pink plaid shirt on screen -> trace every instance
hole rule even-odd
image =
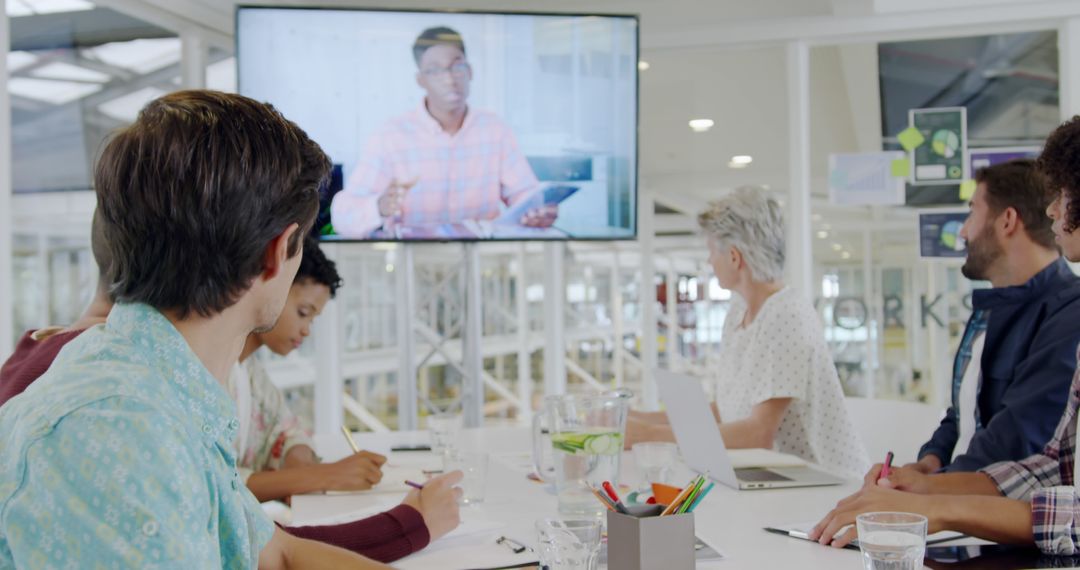
[[[414,110],[388,122],[372,135],[342,191],[334,197],[331,207],[332,222],[337,234],[349,237],[363,237],[382,227],[384,222],[378,211],[378,198],[395,180],[400,183],[416,179],[418,183],[407,193],[400,222],[409,226],[424,226],[498,217],[502,205],[511,205],[537,187],[539,183],[509,127],[493,113],[469,108],[460,131],[453,135],[446,133],[422,103]]]

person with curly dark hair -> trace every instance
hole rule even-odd
[[[1051,438],[1040,450],[1021,460],[998,462],[973,473],[944,473],[931,476],[917,475],[901,470],[879,479],[880,467],[867,475],[863,489],[842,501],[809,533],[811,539],[838,547],[848,545],[857,532],[853,528],[837,535],[863,512],[898,510],[923,514],[928,518],[928,533],[951,530],[1000,543],[1036,546],[1046,554],[1075,556],[1080,550],[1080,493],[1076,485],[1078,416],[1080,412],[1080,369],[1076,369],[1068,393],[1068,401]],[[1037,165],[1056,196],[1045,212],[1052,222],[1051,230],[1064,258],[1076,264],[1080,259],[1080,115],[1063,124],[1049,136]]]
[[[1080,227],[1080,114],[1065,122],[1050,135],[1037,162],[1037,166],[1048,180],[1051,188],[1060,193],[1060,199],[1067,199],[1067,207],[1055,221],[1057,225],[1067,233],[1071,233]]]
[[[380,482],[384,456],[363,452],[334,463],[320,464],[313,450],[313,444],[297,418],[290,410],[282,393],[272,382],[262,360],[253,353],[263,347],[282,357],[299,348],[311,331],[311,325],[341,285],[342,281],[333,262],[326,258],[313,238],[305,239],[304,255],[280,317],[270,330],[250,334],[225,387],[237,402],[240,423],[237,440],[237,463],[241,477],[260,501],[287,499],[290,495],[333,490],[365,490]]]

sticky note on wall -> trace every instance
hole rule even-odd
[[[897,138],[901,145],[906,151],[910,152],[914,149],[920,146],[925,142],[925,138],[919,130],[913,127],[909,127],[897,135]]]
[[[961,182],[959,190],[960,200],[965,201],[969,201],[974,195],[977,188],[977,184],[975,180],[968,179]]]
[[[907,158],[900,158],[892,161],[891,166],[891,176],[895,178],[907,178],[910,173],[910,160]]]

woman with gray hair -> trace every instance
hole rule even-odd
[[[840,475],[860,477],[870,463],[846,411],[839,379],[824,337],[822,322],[807,297],[784,285],[782,279],[785,257],[784,220],[778,203],[755,189],[741,188],[712,203],[698,218],[709,248],[709,261],[722,287],[735,293],[725,322],[716,371],[716,400],[712,407],[727,448],[765,448],[795,455]],[[639,441],[675,441],[665,413],[632,412],[627,427],[627,444]]]

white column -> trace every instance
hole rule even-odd
[[[13,329],[14,325],[13,312],[14,276],[12,258],[13,241],[12,186],[12,145],[11,132],[10,97],[7,86],[8,74],[6,62],[9,49],[10,37],[6,11],[0,11],[0,71],[0,80],[2,87],[0,91],[0,358],[5,361],[14,347]]]
[[[1080,114],[1080,18],[1072,18],[1062,22],[1058,31],[1059,55],[1059,101],[1061,117],[1063,121]]]
[[[180,34],[182,55],[181,64],[182,87],[186,89],[203,89],[206,85],[206,70],[208,59],[208,47],[203,37],[196,33],[191,31]]]
[[[801,41],[792,41],[787,45],[789,153],[789,195],[786,212],[786,278],[787,284],[799,290],[807,296],[812,296],[814,291],[812,285],[813,267],[812,263],[810,205],[811,189],[810,166],[809,49],[806,43]]]
[[[50,242],[47,230],[41,228],[37,234],[37,261],[40,274],[37,281],[37,285],[42,293],[38,310],[38,320],[35,324],[39,327],[49,326],[51,322],[52,292],[52,277],[50,259]]]
[[[410,244],[402,244],[395,250],[398,254],[395,265],[397,292],[397,347],[399,363],[397,375],[398,399],[398,430],[410,430],[418,428],[418,404],[417,385],[418,379],[415,350],[415,337],[413,327],[416,305],[415,277],[413,251],[414,246]]]
[[[658,367],[657,342],[657,325],[654,244],[655,239],[654,228],[654,214],[655,202],[650,192],[646,191],[640,195],[638,221],[640,260],[639,296],[641,324],[642,400],[642,407],[648,411],[656,411],[659,407],[658,391],[655,382],[654,370]]]
[[[316,378],[314,388],[314,428],[317,436],[328,436],[339,431],[344,422],[343,400],[342,396],[344,381],[341,364],[343,348],[344,319],[342,313],[344,304],[332,298],[324,309],[322,316],[314,321],[315,337],[315,358]],[[340,260],[340,246],[336,244],[322,244],[321,248],[329,259]]]
[[[622,387],[625,381],[625,359],[623,354],[624,348],[623,344],[624,336],[623,303],[621,284],[621,275],[619,251],[616,247],[612,252],[610,301],[612,314],[613,344],[612,354],[614,383],[616,387]]]
[[[480,258],[477,245],[473,243],[463,244],[465,256],[465,310],[463,367],[466,372],[462,380],[462,404],[465,427],[480,427],[483,422],[484,386],[482,379],[483,363],[481,350],[483,323]]]
[[[518,396],[523,405],[520,411],[519,418],[523,424],[531,423],[532,411],[531,403],[532,399],[531,354],[529,343],[529,336],[530,332],[528,310],[526,258],[526,244],[521,242],[518,246],[515,277],[515,299],[516,319],[518,324],[517,335],[518,351],[517,360]]]
[[[544,333],[545,337],[544,356],[544,384],[545,396],[566,393],[566,374],[565,309],[565,295],[566,289],[564,271],[565,244],[561,242],[549,242],[544,244],[545,277],[544,284]]]
[[[866,398],[874,398],[876,390],[876,379],[877,371],[876,366],[880,365],[877,348],[882,329],[881,319],[877,318],[878,313],[874,308],[875,303],[881,299],[875,288],[875,274],[873,266],[873,243],[871,231],[867,228],[863,230],[863,276],[864,286],[863,297],[866,310],[866,325],[868,333],[866,344],[866,364],[865,375],[867,382]]]
[[[667,258],[668,268],[665,277],[666,317],[668,324],[666,342],[667,367],[671,370],[679,370],[681,365],[679,350],[678,309],[677,298],[678,294],[677,285],[677,275],[674,258],[670,256]]]

